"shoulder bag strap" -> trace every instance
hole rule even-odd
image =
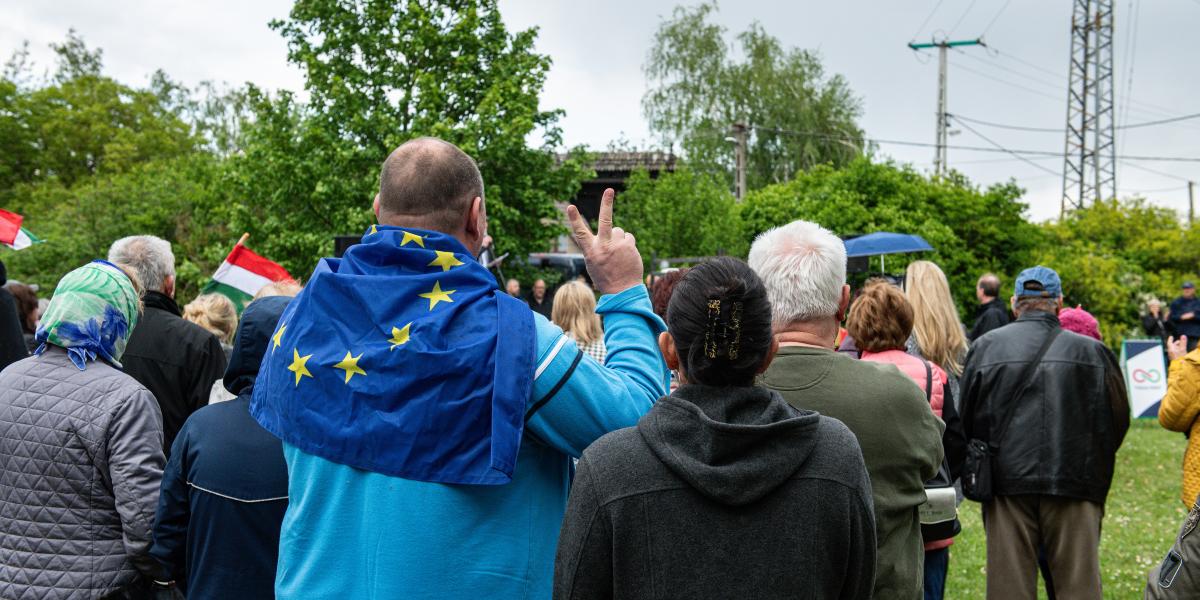
[[[931,404],[932,400],[932,371],[930,363],[926,360],[922,359],[925,368],[926,378],[925,390],[927,399],[927,403]]]
[[[1020,385],[1012,400],[1021,399],[1032,381],[1034,375],[1044,356],[1062,330],[1060,326],[1054,326],[1035,356],[1025,367],[1020,376]],[[999,429],[990,432],[989,443],[998,439],[1006,430],[1016,410],[1011,408],[1010,402],[1010,409],[1004,418]]]

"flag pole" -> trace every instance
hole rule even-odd
[[[239,246],[243,246],[250,236],[251,235],[247,232],[243,233],[236,245]]]

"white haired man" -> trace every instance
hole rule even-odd
[[[918,508],[926,499],[923,483],[934,476],[943,457],[942,440],[943,425],[931,410],[920,388],[893,366],[855,360],[834,351],[839,326],[850,304],[850,294],[846,279],[846,254],[842,240],[814,223],[798,221],[761,233],[750,250],[749,264],[764,281],[772,308],[774,332],[781,348],[760,382],[779,393],[792,405],[838,419],[847,425],[858,439],[872,485],[878,553],[873,597],[910,600],[922,597],[924,555]]]
[[[113,243],[108,254],[109,262],[126,265],[133,270],[145,287],[143,298],[145,312],[139,325],[131,335],[122,360],[125,372],[149,389],[158,401],[162,414],[164,437],[164,452],[169,455],[172,443],[189,415],[207,404],[213,382],[223,377],[227,361],[218,339],[210,332],[182,318],[180,309],[174,300],[176,279],[173,253],[169,242],[154,236],[142,235],[122,238]]]

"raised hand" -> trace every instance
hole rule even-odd
[[[618,293],[642,283],[643,263],[633,235],[613,225],[613,208],[615,193],[610,187],[604,191],[600,207],[597,232],[594,236],[589,225],[574,205],[567,206],[567,215],[570,222],[575,240],[583,251],[588,271],[598,291],[605,295]]]
[[[1185,335],[1178,338],[1172,337],[1168,337],[1167,350],[1170,360],[1174,360],[1184,356],[1188,353],[1187,346],[1187,336]]]

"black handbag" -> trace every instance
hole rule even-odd
[[[924,483],[927,499],[919,508],[922,538],[924,542],[938,541],[954,537],[961,532],[961,525],[957,515],[957,496],[950,473],[948,459],[944,456],[942,463],[934,477]],[[932,369],[928,361],[924,361],[926,372],[926,390],[927,402],[932,402]]]
[[[963,493],[967,498],[981,503],[991,501],[994,497],[992,460],[999,450],[997,445],[972,436],[968,441],[963,469],[962,480]],[[1026,365],[1020,376],[1020,386],[1013,397],[1014,400],[1022,397],[1030,384],[1037,367],[1057,336],[1061,332],[1061,328],[1055,326],[1051,331],[1031,362]],[[995,440],[1002,437],[1016,410],[1010,409],[1003,420],[999,429],[989,432],[988,439]],[[965,427],[973,424],[975,406],[972,406],[963,420]]]

